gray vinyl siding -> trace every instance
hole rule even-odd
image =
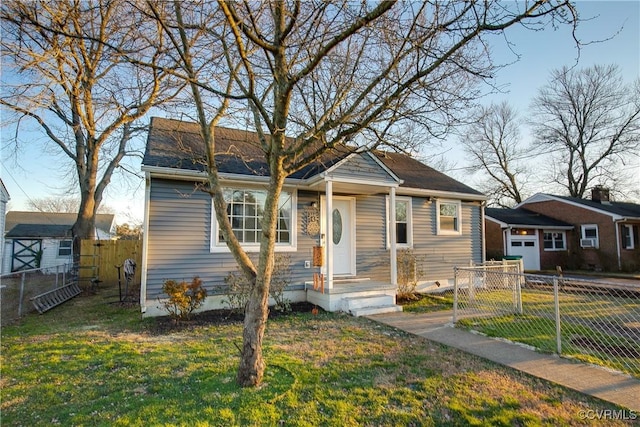
[[[414,252],[423,263],[424,280],[435,280],[453,277],[453,267],[458,266],[468,266],[471,261],[475,263],[481,262],[482,252],[480,209],[479,203],[462,203],[461,208],[462,235],[437,235],[437,228],[436,203],[427,201],[426,199],[413,197],[412,201],[413,225],[413,240]]]
[[[147,261],[147,299],[154,299],[162,295],[162,283],[168,279],[190,281],[195,275],[200,277],[209,292],[219,292],[225,286],[224,279],[228,274],[237,270],[237,264],[230,253],[210,253],[212,207],[210,196],[205,193],[194,190],[194,183],[190,182],[154,179],[151,180]],[[300,233],[302,211],[319,198],[316,193],[306,193],[300,192],[298,196],[297,217],[297,251],[281,253],[290,258],[291,276],[291,285],[300,285],[307,281],[312,281],[314,269],[304,269],[304,260],[312,260],[313,246],[317,244],[317,239]],[[249,253],[253,260],[257,259],[258,253]]]
[[[386,214],[386,200],[384,195],[374,195],[370,196],[357,196],[356,201],[356,273],[358,278],[369,278],[376,281],[390,281],[390,253],[386,246],[385,228]]]
[[[350,158],[344,163],[331,172],[330,175],[336,178],[347,178],[351,180],[369,181],[394,183],[395,181],[372,157],[365,153],[354,156]]]
[[[190,281],[195,275],[200,277],[208,291],[215,293],[224,288],[224,277],[237,269],[235,261],[230,253],[210,252],[212,206],[210,195],[195,190],[194,182],[155,179],[151,179],[147,256],[147,299],[155,299],[162,295],[162,283],[168,279]],[[412,196],[412,215],[414,252],[424,260],[425,281],[453,277],[453,267],[481,261],[481,238],[480,207],[478,203],[462,203],[462,235],[437,236],[436,231],[436,203]],[[390,281],[389,250],[386,246],[386,194],[356,196],[356,277],[380,281]],[[319,193],[299,191],[297,195],[297,251],[281,253],[290,258],[291,275],[290,285],[300,285],[313,280],[313,274],[318,268],[304,269],[304,261],[312,261],[313,247],[318,244],[318,237],[304,234],[302,228],[304,211],[311,208],[311,203],[319,201]],[[257,259],[257,253],[250,253],[251,258]]]

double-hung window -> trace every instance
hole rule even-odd
[[[395,217],[396,243],[397,247],[406,248],[412,247],[413,240],[412,235],[412,217],[411,198],[408,197],[396,196]],[[388,225],[390,220],[389,211],[389,197],[387,197],[387,223]],[[390,235],[387,229],[387,247],[390,247]]]
[[[436,206],[437,214],[437,234],[441,235],[450,234],[461,234],[461,201],[437,200]]]
[[[546,251],[557,251],[566,250],[566,243],[565,245],[566,237],[565,232],[544,231],[543,237],[544,249]]]
[[[599,248],[599,241],[598,228],[597,224],[587,224],[585,225],[581,225],[581,235],[580,244],[582,248]]]
[[[72,250],[72,240],[61,240],[59,241],[58,252],[58,257],[67,257],[71,256]]]
[[[633,230],[633,225],[623,224],[621,229],[622,233],[622,244],[624,249],[635,249],[635,242]]]
[[[236,188],[232,189],[224,189],[224,197],[227,204],[227,215],[230,221],[233,233],[246,251],[259,250],[260,241],[262,237],[262,222],[264,214],[264,206],[267,194],[264,190]],[[276,229],[276,250],[285,251],[295,249],[295,193],[283,191],[278,202],[278,217]],[[227,251],[227,247],[221,230],[215,217],[215,212],[212,211],[212,241],[211,248],[212,252]]]

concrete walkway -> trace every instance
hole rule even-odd
[[[423,314],[401,312],[373,315],[368,318],[448,346],[453,347],[529,374],[561,385],[635,411],[640,411],[640,380],[629,376],[586,364],[549,354],[543,354],[519,345],[494,339],[452,327],[452,311],[445,311]]]

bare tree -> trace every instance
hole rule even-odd
[[[44,198],[29,199],[28,204],[29,208],[39,212],[62,213],[76,213],[79,211],[80,201],[78,198],[70,197],[48,197]],[[114,209],[107,205],[102,204],[97,208],[97,213],[114,214]]]
[[[491,74],[493,69],[482,34],[503,31],[509,27],[524,22],[539,28],[550,21],[575,22],[575,14],[570,2],[530,2],[507,5],[500,2],[312,2],[220,2],[148,2],[149,14],[160,22],[179,60],[173,72],[189,82],[197,119],[206,145],[208,179],[204,188],[213,198],[216,217],[225,241],[252,287],[245,313],[241,357],[237,379],[242,386],[254,386],[261,382],[264,370],[262,344],[267,318],[270,281],[273,273],[278,202],[286,177],[326,154],[349,143],[372,148],[385,145],[403,149],[401,130],[404,123],[415,122],[422,124],[425,137],[444,133],[468,102],[476,97],[475,84]],[[256,265],[251,261],[232,232],[215,160],[215,140],[216,124],[235,110],[248,110],[269,167],[269,179],[261,229],[260,253]]]
[[[498,104],[478,108],[473,121],[467,128],[461,139],[466,151],[471,157],[471,164],[468,169],[486,174],[488,178],[480,189],[490,197],[490,203],[502,207],[510,207],[523,201],[523,190],[529,174],[525,164],[522,160],[528,154],[528,149],[524,147],[520,138],[520,123],[516,112],[506,101]]]
[[[2,28],[3,89],[0,105],[12,113],[18,130],[25,121],[30,121],[46,135],[60,153],[64,154],[73,164],[79,189],[78,217],[72,228],[73,235],[83,239],[92,238],[96,213],[102,201],[103,194],[120,162],[130,151],[130,140],[143,128],[137,123],[151,108],[173,96],[165,84],[167,74],[155,68],[139,68],[126,59],[142,54],[153,64],[163,47],[147,37],[149,22],[141,21],[128,2],[117,0],[104,0],[88,2],[68,0],[38,1],[8,1],[2,2],[0,13]]]
[[[593,184],[608,185],[617,181],[618,169],[615,164],[624,160],[624,155],[636,155],[640,142],[640,79],[633,85],[624,84],[617,65],[596,65],[585,69],[563,68],[551,72],[549,83],[540,89],[532,105],[532,121],[537,141],[543,149],[555,151],[555,164],[552,179],[564,187],[571,196],[581,198]]]

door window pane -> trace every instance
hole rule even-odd
[[[337,245],[340,243],[342,236],[342,217],[338,209],[334,209],[332,216],[333,218],[333,243]]]

